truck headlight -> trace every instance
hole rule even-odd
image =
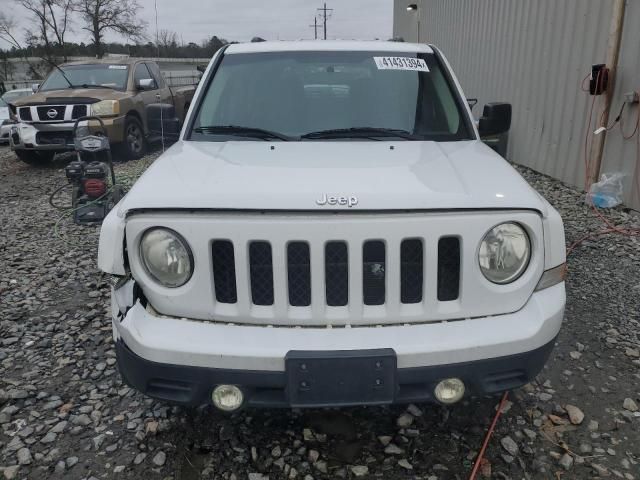
[[[524,229],[518,223],[508,222],[493,227],[485,236],[480,244],[479,255],[479,263],[483,275],[490,281],[497,284],[507,284],[515,281],[523,274],[529,263],[531,252],[531,246],[529,237]]]
[[[119,102],[116,100],[103,100],[91,105],[91,114],[98,116],[111,116],[119,114]]]
[[[144,266],[147,272],[152,278],[165,287],[176,288],[185,284],[191,277],[193,270],[193,255],[186,241],[175,231],[165,228],[158,227],[149,229],[143,234],[140,244],[140,255]]]

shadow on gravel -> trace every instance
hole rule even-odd
[[[247,410],[231,416],[222,414],[211,407],[185,411],[180,438],[174,439],[178,463],[176,470],[178,480],[191,480],[213,478],[257,478],[304,478],[307,474],[319,478],[352,478],[367,468],[384,473],[384,479],[398,479],[436,473],[442,478],[467,477],[497,403],[497,398],[470,399],[454,407],[444,407],[433,404],[412,406],[373,407],[315,410]]]

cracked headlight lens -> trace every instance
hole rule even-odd
[[[140,255],[144,266],[148,274],[161,285],[171,288],[177,288],[187,283],[193,273],[193,255],[186,241],[175,231],[165,228],[158,227],[147,230],[143,235],[140,244]]]
[[[485,236],[480,244],[479,257],[479,262],[482,273],[489,281],[498,284],[507,284],[516,281],[525,271],[529,263],[531,252],[531,243],[529,237],[523,227],[516,223],[508,222],[493,227]]]

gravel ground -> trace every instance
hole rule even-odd
[[[124,386],[116,369],[109,314],[109,279],[96,269],[97,227],[75,227],[48,204],[48,194],[64,181],[63,160],[42,168],[29,167],[17,161],[7,148],[0,148],[0,478],[58,479],[119,478],[146,479],[322,479],[335,478],[434,479],[466,478],[497,404],[497,398],[470,399],[449,409],[428,404],[404,407],[298,411],[248,411],[226,417],[209,408],[188,410],[152,401]],[[548,365],[535,382],[512,394],[487,452],[482,475],[494,478],[586,478],[603,477],[640,479],[640,241],[636,238],[610,236],[583,244],[571,257],[566,321]],[[576,190],[522,168],[523,175],[564,214],[568,242],[601,227]],[[157,152],[141,160],[117,165],[117,172],[132,180],[157,156]],[[638,217],[618,210],[609,213],[616,222],[640,225]]]

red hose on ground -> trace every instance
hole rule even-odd
[[[470,475],[469,480],[474,480],[481,465],[486,449],[491,438],[497,422],[501,415],[503,408],[506,403],[508,396],[508,392],[505,392],[503,395],[498,407],[497,411],[489,428],[486,434],[480,451],[477,457],[472,471]]]

